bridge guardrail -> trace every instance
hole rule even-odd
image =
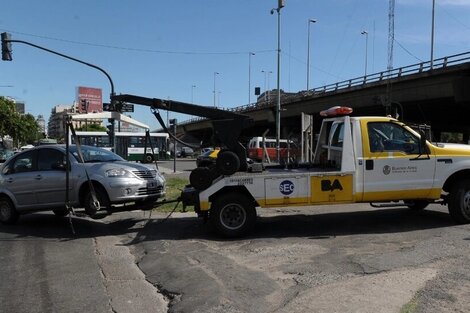
[[[323,94],[329,92],[335,92],[339,90],[346,89],[353,87],[386,80],[424,72],[431,70],[431,61],[427,61],[406,66],[354,78],[318,87],[303,91],[304,95],[308,95]],[[454,65],[470,62],[470,51],[441,58],[435,59],[433,63],[433,69],[444,68]],[[253,103],[231,108],[224,108],[225,110],[239,112],[246,112],[259,109],[266,107],[270,107],[274,105],[274,101],[264,102]],[[204,120],[207,118],[196,117],[183,122],[179,125],[188,124]]]

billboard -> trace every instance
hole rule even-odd
[[[79,86],[81,87],[77,87],[77,95],[76,97],[78,105],[78,113],[95,113],[103,111],[102,94],[102,90],[99,88],[85,87]]]

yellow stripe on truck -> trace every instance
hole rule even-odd
[[[441,194],[441,188],[434,188],[429,190],[428,189],[424,190],[420,189],[410,190],[383,191],[381,191],[364,193],[363,202],[389,201],[398,200],[414,199],[418,199],[423,198],[416,195],[422,195],[423,191],[428,193],[425,199],[439,199]]]

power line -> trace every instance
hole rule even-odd
[[[406,52],[411,56],[415,58],[417,60],[421,62],[425,62],[413,54],[400,43],[399,41],[394,38],[394,41]]]
[[[266,50],[252,51],[254,50],[246,51],[231,51],[227,52],[217,51],[199,52],[195,51],[182,51],[160,50],[149,49],[139,48],[133,48],[118,46],[76,41],[46,36],[32,34],[2,29],[2,31],[10,32],[10,33],[50,40],[68,43],[96,47],[111,49],[124,50],[138,52],[166,54],[193,55],[245,55],[250,52],[258,53],[259,54],[264,53],[268,53],[278,51],[276,50]]]

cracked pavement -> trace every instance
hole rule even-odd
[[[149,281],[165,293],[173,295],[169,300],[168,312],[399,312],[406,305],[413,306],[413,312],[469,312],[470,306],[466,300],[470,294],[470,265],[468,253],[470,246],[470,225],[454,225],[443,206],[435,205],[422,212],[411,212],[404,208],[374,209],[366,205],[319,206],[313,210],[307,208],[260,210],[254,233],[244,239],[226,240],[210,233],[205,225],[197,221],[194,213],[177,214],[162,224],[157,217],[150,220],[133,236],[128,236],[127,243],[139,250],[139,266]]]
[[[112,215],[98,221],[85,218],[73,218],[77,234],[72,236],[67,218],[58,219],[51,214],[43,213],[25,216],[18,225],[0,227],[0,247],[3,252],[0,256],[0,278],[4,283],[0,284],[0,312],[225,312],[399,312],[404,307],[410,312],[470,312],[468,301],[470,294],[470,225],[454,225],[445,207],[434,205],[421,212],[413,212],[405,208],[375,209],[365,204],[356,204],[268,210],[260,210],[254,232],[245,238],[227,240],[216,236],[192,213],[176,213],[163,223],[167,214],[142,212],[126,212]]]

